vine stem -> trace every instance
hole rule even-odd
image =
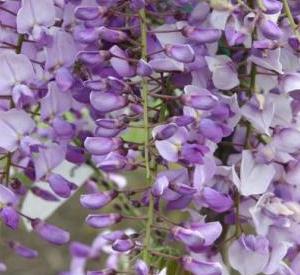
[[[151,171],[150,167],[149,146],[149,129],[148,106],[148,94],[149,90],[147,80],[146,78],[143,78],[142,83],[143,110],[144,128],[144,154],[146,174],[146,184],[149,186],[151,183]],[[153,221],[153,213],[154,203],[153,198],[151,194],[149,194],[149,203],[147,216],[146,229],[144,244],[143,257],[144,261],[148,262],[148,258],[150,246],[151,238],[151,228]],[[145,9],[141,9],[139,12],[140,23],[141,27],[141,58],[147,61],[147,33],[146,16]]]
[[[285,12],[287,16],[287,18],[292,29],[294,33],[297,37],[300,42],[300,33],[298,29],[298,25],[295,22],[289,6],[288,1],[289,0],[283,0],[283,4]]]

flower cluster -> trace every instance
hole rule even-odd
[[[69,245],[71,261],[69,269],[61,275],[168,274],[225,275],[237,271],[242,275],[268,274],[273,275],[300,275],[300,115],[300,27],[300,2],[292,0],[85,0],[1,0],[0,5],[0,159],[0,219],[6,230],[22,230],[21,223],[51,245]],[[87,210],[86,220],[74,221],[85,226],[96,236],[90,245],[85,239],[77,240],[60,225],[49,224],[46,219],[76,192],[80,193],[79,205]],[[9,249],[19,256],[30,259],[38,257],[38,251],[19,241],[17,233],[15,239],[1,240],[1,249]],[[85,168],[82,182],[69,175]],[[138,175],[138,183],[125,180],[128,174]],[[6,271],[8,267],[0,260],[0,272]],[[38,201],[45,208],[39,209]]]

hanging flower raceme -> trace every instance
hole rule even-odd
[[[3,225],[2,250],[9,249],[17,256],[32,259],[45,252],[41,250],[51,244],[56,246],[69,245],[70,265],[63,275],[107,274],[134,273],[140,275],[189,273],[199,275],[231,274],[235,270],[245,275],[266,274],[299,274],[300,205],[299,168],[300,150],[299,111],[300,69],[298,59],[300,44],[299,18],[300,8],[297,1],[280,0],[172,1],[40,0],[0,1],[1,32],[0,39],[0,158],[0,218]],[[0,263],[0,272],[16,273],[32,268],[21,263],[12,266],[5,256]],[[31,239],[24,240],[23,228],[30,230],[40,238],[32,246]],[[61,264],[57,262],[58,267],[42,266],[40,272],[56,273]],[[92,242],[87,244],[87,234]]]

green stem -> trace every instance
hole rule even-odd
[[[142,92],[144,112],[143,116],[144,120],[144,154],[146,174],[146,180],[148,187],[151,183],[151,173],[149,151],[149,129],[148,106],[148,94],[149,90],[147,80],[146,78],[143,78],[142,83]],[[144,243],[143,258],[148,263],[148,258],[150,246],[151,238],[151,228],[153,221],[153,215],[154,201],[152,196],[150,193],[149,198],[149,203],[147,217],[146,230]],[[141,58],[147,61],[147,30],[145,9],[141,9],[139,12],[139,15],[141,27]]]
[[[289,6],[288,1],[289,0],[283,0],[283,4],[286,15],[290,25],[294,33],[297,37],[299,40],[300,42],[300,34],[298,29],[298,25],[295,22]]]
[[[10,170],[12,159],[11,153],[8,153],[7,156],[6,164],[5,169],[5,185],[7,186],[9,185],[10,171]]]

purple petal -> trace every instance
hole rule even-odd
[[[48,0],[41,0],[37,2],[33,0],[24,0],[21,7],[18,12],[17,17],[17,27],[18,33],[26,33],[30,32],[33,27],[37,25],[42,26],[49,27],[55,24],[55,7],[53,2]]]
[[[94,228],[103,228],[108,227],[117,223],[121,221],[122,220],[122,216],[119,214],[111,213],[113,214],[91,214],[86,217],[86,220],[85,220],[88,225]]]
[[[204,202],[208,205],[208,207],[217,212],[217,213],[221,213],[226,211],[230,209],[233,205],[233,202],[230,196],[223,194],[209,187],[205,187],[203,190],[202,194]]]
[[[219,263],[215,262],[207,262],[193,259],[192,257],[188,256],[184,256],[181,260],[182,263],[185,270],[189,271],[193,274],[196,275],[222,275],[222,267]]]
[[[81,20],[93,20],[100,16],[102,16],[107,10],[107,8],[103,6],[80,6],[76,8],[74,12],[75,17]]]
[[[248,236],[242,235],[239,240],[235,240],[230,246],[228,251],[229,255],[229,262],[232,267],[236,270],[238,270],[241,274],[246,275],[254,275],[262,272],[267,264],[269,259],[268,242],[264,237],[250,235]]]
[[[34,130],[35,124],[31,117],[24,111],[15,109],[10,109],[9,111],[5,111],[0,112],[0,127],[1,131],[0,140],[0,147],[6,150],[11,152],[16,150],[22,137],[30,133]]]
[[[19,243],[14,241],[10,241],[9,244],[10,248],[17,254],[22,257],[30,259],[35,258],[38,256],[38,252],[37,251],[27,247]]]
[[[49,242],[50,243],[57,245],[62,245],[68,243],[70,239],[70,233],[60,228],[50,224],[48,224],[44,222],[39,219],[34,219],[31,223],[33,230],[43,239]]]
[[[184,36],[185,36],[193,41],[200,43],[212,43],[217,42],[220,38],[222,34],[221,30],[215,29],[198,28],[190,26],[185,26],[187,27],[184,27],[182,32]]]
[[[149,268],[146,263],[142,260],[138,259],[135,264],[135,271],[137,275],[149,275]]]
[[[51,174],[48,178],[49,185],[54,192],[54,193],[63,198],[68,198],[71,194],[71,183],[68,181],[63,177],[57,174]]]
[[[85,149],[90,153],[94,155],[103,155],[107,154],[112,151],[116,150],[120,146],[120,142],[119,138],[114,138],[94,137],[87,137],[84,142]]]
[[[80,202],[83,207],[90,209],[97,209],[101,208],[106,205],[114,199],[118,194],[116,191],[108,191],[104,192],[101,192],[89,194],[81,195],[80,198]]]
[[[112,245],[112,249],[119,252],[126,252],[134,248],[135,244],[131,239],[117,239]]]
[[[14,230],[16,230],[17,229],[19,225],[20,217],[16,210],[12,207],[5,207],[1,210],[0,214],[1,218],[5,225],[9,227]]]
[[[117,95],[107,92],[96,92],[92,91],[90,95],[90,101],[92,106],[97,110],[104,113],[114,111],[122,108],[126,106],[127,104],[127,98],[124,96]]]
[[[172,58],[180,62],[189,63],[189,62],[193,62],[195,58],[195,53],[193,49],[190,45],[186,44],[166,44],[165,47],[166,54],[171,58]]]

